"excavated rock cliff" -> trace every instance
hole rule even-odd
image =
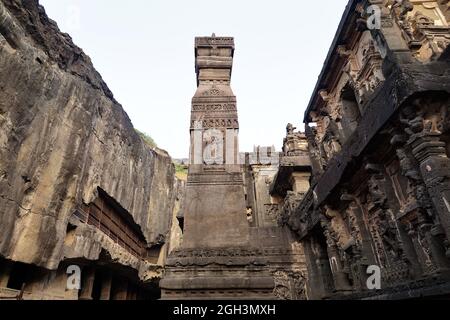
[[[90,204],[97,196],[97,188],[101,188],[131,214],[134,220],[140,226],[148,244],[162,244],[170,231],[174,204],[175,172],[171,159],[164,151],[149,148],[135,132],[130,120],[84,52],[74,45],[69,35],[60,32],[55,22],[49,19],[37,0],[0,0],[0,255],[11,260],[34,264],[50,269],[55,269],[64,257],[64,240],[66,236],[68,222],[76,207],[83,203]]]

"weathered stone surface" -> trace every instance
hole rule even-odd
[[[101,259],[102,250],[107,252],[110,259],[110,263],[115,263],[136,270],[139,277],[142,281],[151,281],[161,278],[164,270],[162,264],[151,263],[133,255],[125,250],[104,233],[99,232],[95,227],[80,223],[72,218],[70,222],[77,226],[73,234],[66,236],[64,247],[64,259],[84,259],[87,261],[97,261]]]
[[[187,183],[175,179],[172,161],[164,151],[147,147],[135,132],[130,121],[84,53],[49,19],[36,0],[0,0],[0,296],[10,298],[23,294],[27,299],[135,299],[140,296],[159,298],[158,279],[164,299],[331,299],[402,299],[450,296],[450,90],[448,1],[370,1],[350,0],[305,115],[306,133],[300,133],[289,123],[281,155],[272,148],[257,147],[253,154],[239,154],[237,102],[230,85],[235,47],[233,37],[196,37],[197,91],[192,101],[190,166]],[[66,290],[67,267],[73,263],[83,269],[82,290]],[[381,28],[368,28],[366,7],[371,4],[382,6]],[[380,269],[381,288],[373,291],[367,284],[369,266]]]
[[[97,196],[97,188],[104,190],[132,215],[134,220],[140,227],[149,245],[164,243],[170,229],[173,209],[174,169],[170,158],[164,151],[148,148],[135,132],[128,117],[81,49],[75,46],[67,34],[60,33],[55,23],[48,19],[38,1],[24,1],[2,0],[0,6],[0,138],[0,255],[11,260],[34,264],[50,269],[55,269],[64,257],[63,247],[69,219],[77,206],[91,203]],[[88,237],[79,239],[78,245],[83,247],[71,252],[70,257],[77,256],[96,259],[100,245],[109,248],[114,255],[115,250],[102,240]],[[118,257],[121,262],[142,269],[126,257]]]
[[[352,0],[348,5],[305,115],[309,154],[313,168],[312,186],[303,199],[283,208],[279,223],[289,226],[301,241],[305,251],[308,275],[309,299],[412,299],[426,296],[445,298],[449,297],[450,261],[449,151],[450,134],[449,130],[450,80],[448,53],[450,31],[446,8],[439,1],[362,1]],[[366,8],[372,4],[381,6],[381,28],[369,28]],[[373,288],[367,281],[370,275],[379,277],[380,287]],[[278,179],[273,190],[282,190],[286,183],[285,179]]]
[[[234,47],[234,38],[218,37],[197,37],[195,46],[197,79],[198,87],[192,101],[191,124],[191,149],[189,170],[183,209],[184,231],[181,249],[172,251],[169,257],[165,276],[161,282],[162,294],[163,299],[186,298],[190,299],[203,298],[237,297],[240,293],[247,297],[266,297],[272,293],[273,280],[264,263],[260,261],[255,250],[251,250],[250,229],[246,220],[245,194],[243,176],[243,167],[239,165],[238,132],[239,128],[235,97],[230,86]]]
[[[234,48],[234,38],[213,36],[196,38],[196,66],[198,86],[192,102],[191,125],[191,153],[187,186],[182,218],[185,226],[181,248],[171,251],[167,261],[166,272],[160,284],[163,299],[242,299],[304,299],[306,295],[306,271],[302,249],[291,236],[287,229],[276,225],[278,203],[273,202],[269,193],[269,187],[276,173],[279,157],[273,148],[255,148],[254,154],[238,154],[238,122],[236,99],[230,85]],[[296,148],[304,148],[307,144],[300,140],[294,140],[289,154],[295,156]],[[298,166],[309,166],[309,158],[305,157]],[[302,184],[297,181],[294,190]]]
[[[198,37],[195,44],[196,60],[196,68],[198,87],[192,100],[191,123],[191,159],[186,190],[184,221],[185,221],[185,232],[183,242],[183,247],[188,249],[204,247],[211,248],[220,248],[230,246],[247,246],[249,239],[249,234],[245,214],[245,199],[242,175],[242,169],[238,164],[238,132],[239,128],[236,104],[236,99],[230,86],[233,62],[234,48],[234,39],[225,37]]]

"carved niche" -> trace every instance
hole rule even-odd
[[[350,74],[353,81],[356,92],[359,99],[358,103],[362,105],[375,90],[385,79],[381,69],[383,60],[379,50],[369,31],[365,31],[362,35],[357,49],[355,55],[356,65],[356,69]]]
[[[277,212],[276,218],[278,225],[283,226],[287,224],[290,226],[293,231],[297,231],[300,229],[298,225],[299,223],[296,218],[296,214],[301,203],[304,198],[304,194],[291,191],[288,191],[283,204]],[[277,206],[279,209],[278,205]]]
[[[450,31],[448,9],[448,1],[438,1],[434,0],[420,1],[413,1],[406,0],[402,1],[398,1],[391,6],[391,10],[398,24],[403,31],[403,35],[409,46],[418,60],[424,62],[437,58],[447,47],[450,43]]]
[[[321,163],[324,168],[327,162],[336,154],[341,150],[342,143],[340,138],[341,134],[339,128],[338,122],[332,119],[327,112],[327,116],[322,114],[318,116],[312,113],[313,120],[318,125],[314,128],[310,128],[312,132],[315,139],[315,143],[313,144],[316,148],[315,152],[317,153]],[[308,139],[306,136],[302,137],[307,145]]]
[[[450,259],[450,222],[448,217],[449,207],[448,199],[450,196],[450,160],[447,155],[446,144],[444,140],[447,126],[446,121],[449,111],[448,109],[449,101],[448,97],[443,99],[436,96],[425,96],[415,100],[409,105],[405,106],[402,110],[400,120],[408,137],[407,143],[415,160],[417,161],[422,179],[417,186],[417,196],[418,200],[426,210],[432,221],[431,225],[433,236],[439,238],[443,243],[446,249],[446,256]],[[439,263],[440,258],[435,261]],[[444,265],[448,264],[447,260]]]
[[[276,298],[280,300],[306,300],[306,278],[301,271],[296,271],[277,270],[273,274],[275,285],[274,291],[273,292]]]
[[[399,121],[403,126],[404,133],[397,133],[390,142],[396,147],[402,175],[407,178],[407,205],[403,207],[399,219],[407,227],[420,263],[425,273],[433,273],[443,268],[447,268],[448,262],[445,257],[445,250],[449,251],[449,242],[445,237],[445,233],[442,224],[442,218],[446,219],[447,214],[441,215],[441,209],[447,212],[445,208],[440,208],[443,204],[442,197],[436,196],[442,194],[445,183],[445,174],[441,174],[439,170],[426,171],[425,163],[432,163],[435,168],[449,163],[445,153],[444,143],[438,139],[444,129],[443,122],[446,116],[447,109],[446,104],[438,103],[432,99],[424,97],[416,100],[402,109]],[[434,172],[438,172],[438,176],[434,177]]]
[[[388,199],[388,182],[387,177],[384,173],[384,169],[381,165],[373,164],[367,164],[366,169],[370,175],[367,183],[368,187],[367,201],[369,228],[374,243],[376,254],[381,265],[383,272],[384,278],[391,283],[399,282],[401,280],[410,278],[409,266],[410,262],[407,260],[402,241],[396,220],[396,214],[390,206]]]
[[[294,131],[297,129],[293,125],[289,123],[286,128],[286,136],[283,142],[283,152],[284,156],[293,156],[302,155],[308,152],[308,142],[305,134]]]
[[[343,74],[336,89],[336,93],[342,91],[346,85],[348,85],[355,90],[355,96],[359,105],[363,105],[368,98],[385,79],[381,68],[383,59],[380,51],[369,30],[362,32],[356,45],[352,48],[348,48],[343,45],[338,47],[337,52],[341,58],[346,59],[343,69]],[[338,102],[342,97],[338,95],[336,97]]]

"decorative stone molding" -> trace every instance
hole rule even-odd
[[[274,295],[278,300],[306,300],[306,278],[302,272],[298,271],[276,270],[278,271],[273,272],[274,282],[275,282]]]

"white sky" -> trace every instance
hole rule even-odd
[[[281,147],[287,122],[291,122],[302,128],[303,114],[311,95],[346,4],[348,0],[328,0],[320,1],[286,0],[270,1],[260,0],[130,0],[126,2],[111,0],[40,0],[50,18],[56,21],[61,29],[71,35],[74,40],[91,58],[95,66],[131,119],[135,127],[151,135],[160,147],[166,150],[175,158],[187,158],[189,148],[189,124],[191,100],[196,88],[194,64],[194,36],[209,36],[214,32],[219,36],[234,36],[236,47],[232,82],[233,90],[237,97],[240,122],[240,151],[252,151],[254,145]]]

